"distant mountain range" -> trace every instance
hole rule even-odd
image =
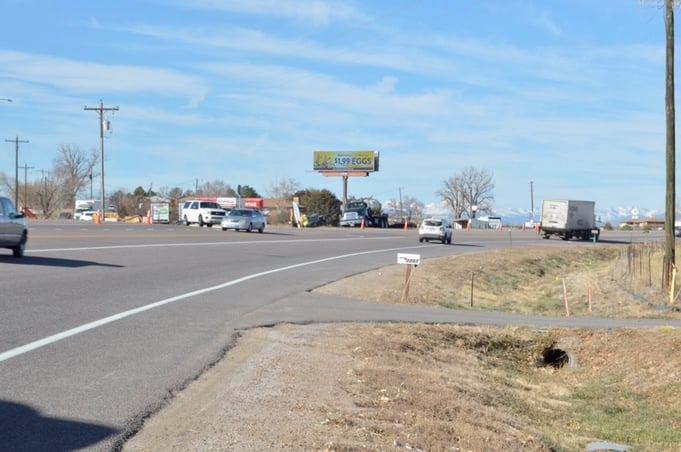
[[[615,227],[625,220],[631,219],[636,217],[641,218],[664,218],[664,210],[659,209],[621,207],[616,207],[614,208],[605,208],[601,209],[597,208],[595,214],[598,222],[602,224],[609,223]],[[493,215],[501,217],[504,224],[515,225],[520,225],[527,221],[531,218],[531,213],[529,209],[517,208],[511,209],[496,209]],[[535,221],[538,221],[542,210],[538,209],[535,212]]]
[[[660,209],[621,207],[615,207],[613,208],[596,208],[596,213],[597,221],[601,224],[609,223],[613,226],[618,226],[622,221],[636,217],[641,218],[664,218],[664,210]],[[496,216],[501,217],[503,224],[510,225],[521,225],[531,219],[531,213],[530,209],[524,208],[497,208],[490,216]],[[424,211],[424,216],[451,216],[451,212],[444,205],[427,205]],[[541,208],[535,209],[535,216],[534,220],[538,223],[541,212]],[[483,214],[483,217],[489,215]]]

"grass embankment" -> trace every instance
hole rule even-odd
[[[332,450],[352,450],[360,444],[373,444],[377,451],[390,444],[402,444],[425,450],[496,450],[581,451],[591,442],[608,441],[631,446],[632,450],[661,451],[678,451],[681,446],[681,382],[678,378],[681,346],[681,331],[673,329],[596,331],[586,330],[564,330],[538,331],[522,328],[501,329],[451,326],[375,325],[368,334],[367,327],[358,326],[362,345],[354,350],[356,365],[348,375],[344,386],[353,397],[359,411],[336,413],[332,421],[352,431],[345,444],[335,444]]]
[[[334,422],[351,432],[345,444],[334,444],[334,450],[350,450],[359,445],[375,444],[377,450],[394,443],[429,450],[536,450],[579,451],[591,442],[608,441],[631,445],[633,450],[678,451],[681,447],[681,331],[675,328],[590,330],[508,328],[407,325],[357,326],[361,345],[354,350],[357,364],[344,383],[361,411],[337,413]],[[342,283],[347,294],[383,302],[437,305],[452,308],[495,310],[548,315],[564,315],[566,297],[571,315],[610,317],[678,317],[678,313],[658,307],[666,299],[653,276],[661,264],[660,250],[596,247],[554,247],[509,249],[425,261],[412,274],[407,298],[404,294],[404,266],[395,266],[355,277],[358,281]],[[362,287],[356,295],[351,288]]]

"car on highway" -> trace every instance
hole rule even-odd
[[[94,217],[94,215],[98,212],[94,211],[83,211],[78,214],[78,218],[76,219],[83,221],[93,221]]]
[[[228,212],[216,202],[212,201],[196,200],[188,200],[183,204],[181,213],[183,222],[188,226],[193,223],[197,224],[201,227],[206,226],[211,227],[215,224],[219,224]]]
[[[429,218],[423,220],[418,229],[419,238],[419,242],[435,240],[439,241],[443,244],[451,244],[452,240],[452,225],[448,220],[439,218]]]
[[[11,249],[15,257],[23,257],[28,237],[28,226],[23,213],[17,212],[11,200],[5,197],[0,197],[0,247],[4,248]]]
[[[221,227],[224,232],[229,229],[242,230],[249,232],[256,230],[260,233],[262,233],[266,226],[266,218],[258,209],[244,208],[235,208],[228,213],[221,221]]]

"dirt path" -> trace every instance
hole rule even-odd
[[[320,450],[333,443],[324,425],[337,409],[352,409],[353,403],[350,396],[339,389],[336,383],[352,366],[352,359],[347,349],[353,341],[353,326],[342,324],[301,326],[283,325],[272,328],[259,328],[245,332],[234,349],[223,360],[176,396],[170,405],[146,422],[143,430],[125,444],[124,451],[200,451],[306,449],[313,443]]]

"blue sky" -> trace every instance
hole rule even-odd
[[[537,208],[541,198],[591,199],[602,207],[663,207],[665,194],[664,13],[658,3],[635,0],[370,0],[160,0],[74,1],[0,0],[3,22],[0,28],[0,98],[12,98],[12,103],[0,102],[0,132],[5,139],[29,140],[20,146],[19,166],[32,166],[28,180],[39,180],[63,145],[99,150],[98,114],[83,107],[120,107],[109,119],[113,129],[104,141],[106,192],[140,186],[193,188],[195,184],[218,179],[233,185],[249,185],[265,196],[277,181],[294,178],[302,187],[327,188],[341,197],[341,180],[312,172],[313,150],[375,150],[380,152],[380,170],[367,178],[350,178],[348,195],[371,196],[384,201],[407,195],[428,204],[436,202],[444,180],[470,165],[494,173],[496,209],[530,207],[530,180]],[[15,143],[2,141],[0,171],[14,177]]]

